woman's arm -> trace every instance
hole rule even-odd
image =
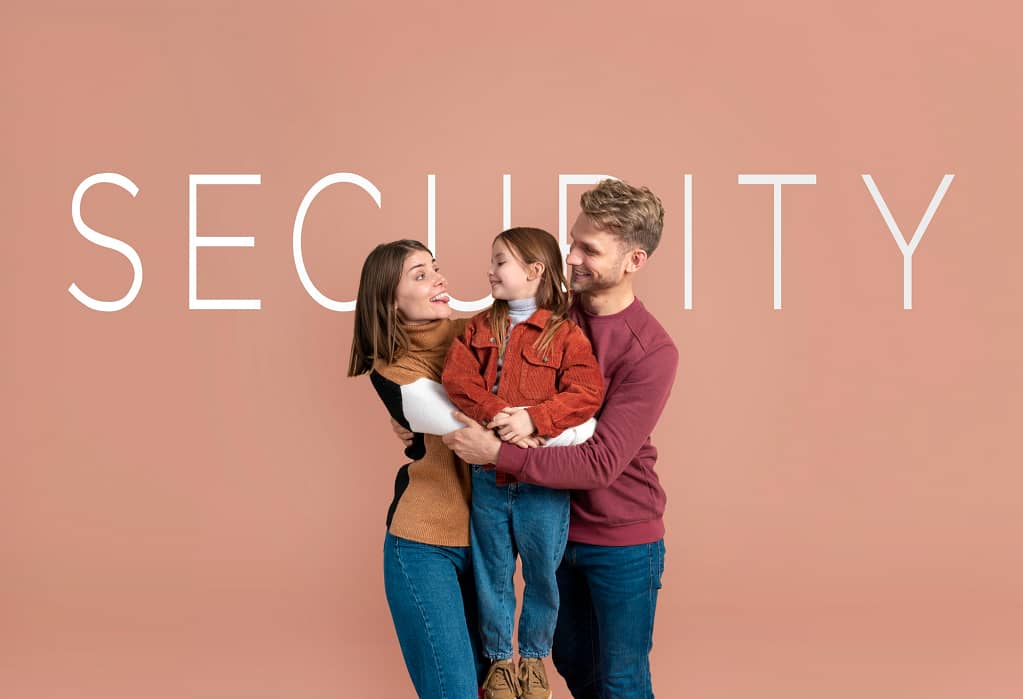
[[[443,435],[461,428],[465,425],[453,417],[456,407],[449,399],[442,385],[425,378],[421,378],[413,382],[400,387],[403,412],[411,432],[392,419],[392,426],[397,436],[405,442],[415,432]],[[593,434],[597,423],[596,419],[591,418],[582,424],[564,431],[557,437],[542,444],[537,440],[533,440],[532,446],[564,446],[582,443]]]
[[[421,432],[431,434],[442,435],[462,427],[461,423],[454,419],[453,414],[456,408],[441,384],[426,378],[422,378],[400,387],[405,416],[412,432]]]
[[[398,383],[384,376],[374,369],[370,374],[371,383],[387,409],[393,422],[408,430],[410,425],[405,415],[401,387]],[[414,433],[409,441],[403,440],[406,446],[405,451],[406,456],[415,460],[421,459],[425,454],[425,444],[422,433]]]

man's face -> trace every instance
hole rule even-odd
[[[618,237],[607,231],[597,229],[586,215],[581,213],[570,230],[570,249],[565,262],[572,267],[569,281],[571,288],[574,292],[598,291],[612,288],[621,283],[624,277],[627,254]]]

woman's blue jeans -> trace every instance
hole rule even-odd
[[[384,546],[384,576],[386,595],[404,659],[418,696],[430,699],[477,699],[479,686],[487,668],[480,650],[477,620],[477,607],[470,547],[450,547],[430,545],[395,537],[388,532]]]
[[[496,484],[496,471],[473,465],[472,470],[472,549],[484,655],[491,659],[512,658],[512,638],[516,605],[514,583],[516,554],[521,557],[524,588],[521,614],[518,629],[519,656],[529,658],[542,658],[550,655],[559,605],[559,595],[556,572],[563,555],[567,539],[570,499],[569,492],[518,482],[500,486]]]

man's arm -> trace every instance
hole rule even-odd
[[[407,429],[399,423],[392,417],[390,420],[393,432],[403,444],[406,447],[410,446],[413,440],[414,434],[411,430]]]
[[[495,438],[497,449],[491,444],[478,439],[466,440],[466,446],[478,447],[484,456],[491,456],[492,461],[479,461],[475,463],[495,463],[497,469],[512,474],[520,481],[558,489],[588,490],[606,487],[618,477],[646,441],[660,417],[668,398],[677,369],[678,353],[673,344],[665,344],[653,351],[634,366],[622,382],[608,393],[593,437],[581,445],[540,449],[521,449],[511,445],[503,445]],[[452,448],[465,459],[457,447]]]

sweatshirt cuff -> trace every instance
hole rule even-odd
[[[499,452],[495,466],[497,470],[518,477],[523,472],[525,465],[529,449],[519,447],[506,443],[502,443]]]

